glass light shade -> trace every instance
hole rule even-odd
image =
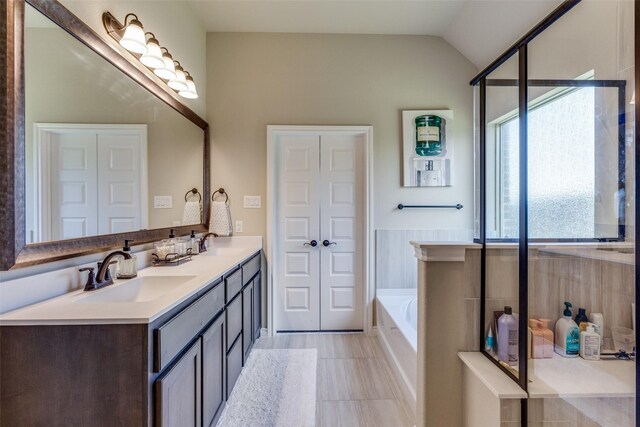
[[[157,68],[153,71],[157,76],[165,80],[169,80],[170,81],[176,78],[175,66],[172,57],[169,53],[166,52],[162,54],[162,58],[165,65],[161,68]]]
[[[133,19],[128,25],[122,38],[119,43],[124,48],[134,53],[143,54],[147,52],[146,39],[142,24],[137,19]]]
[[[140,57],[140,62],[146,66],[153,69],[162,68],[165,66],[161,50],[159,45],[158,40],[153,37],[148,40],[146,46],[148,51]]]
[[[187,76],[186,78],[187,90],[183,90],[179,91],[179,95],[185,98],[191,99],[195,99],[198,98],[197,92],[196,91],[196,87],[192,77],[191,76]]]
[[[177,91],[189,90],[186,81],[186,76],[183,69],[180,65],[175,66],[176,78],[168,82],[168,86]]]

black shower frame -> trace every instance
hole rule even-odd
[[[487,86],[518,86],[519,146],[520,150],[519,167],[519,232],[518,247],[519,281],[519,330],[526,331],[528,327],[528,251],[529,247],[528,230],[527,155],[528,91],[529,86],[582,87],[618,87],[618,133],[619,145],[618,168],[618,189],[624,189],[625,181],[625,113],[626,105],[625,82],[616,80],[528,80],[528,44],[555,22],[577,5],[582,0],[566,0],[544,19],[469,82],[473,87],[478,86],[479,114],[479,161],[480,165],[479,184],[479,238],[475,241],[482,244],[481,257],[480,317],[479,328],[480,342],[479,349],[487,358],[516,382],[526,392],[528,388],[527,345],[526,339],[519,339],[519,375],[515,376],[500,364],[488,353],[484,351],[485,334],[486,294],[486,274],[487,242],[494,240],[486,237],[486,97]],[[519,55],[519,72],[517,80],[489,80],[488,76],[516,53]],[[625,203],[620,203],[619,208],[618,237],[610,239],[530,239],[537,242],[562,241],[592,241],[596,242],[606,240],[623,241],[625,237]],[[640,262],[640,251],[635,250],[635,282],[636,318],[640,318],[640,273],[636,267]],[[640,93],[640,43],[635,43],[635,93]],[[640,242],[640,199],[635,196],[634,241]],[[635,41],[640,40],[640,6],[634,1],[634,30]],[[640,170],[640,145],[635,138],[634,143],[634,171]],[[528,425],[527,405],[527,399],[521,399],[521,425]],[[636,357],[636,409],[640,401],[640,397],[637,392],[640,385],[640,363]],[[634,135],[640,135],[640,108],[635,108]],[[636,191],[640,186],[640,174],[636,173],[634,182]],[[640,411],[636,411],[636,425],[640,425]],[[640,337],[639,329],[636,329],[636,343]]]

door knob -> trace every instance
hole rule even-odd
[[[325,240],[322,242],[323,246],[327,247],[331,245],[337,245],[337,243],[335,242],[330,242],[329,240]]]
[[[319,243],[315,240],[311,240],[310,242],[306,242],[302,245],[307,245],[312,247],[316,247],[318,244]]]

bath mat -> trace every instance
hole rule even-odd
[[[317,349],[274,350],[254,349],[239,377],[217,425],[219,427],[261,426],[278,427],[309,427],[315,425]]]

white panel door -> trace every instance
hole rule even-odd
[[[276,257],[277,267],[276,285],[278,288],[276,304],[277,331],[307,331],[320,329],[319,294],[320,255],[319,232],[320,227],[319,220],[319,135],[280,135],[277,142],[278,198],[277,243],[278,253]],[[319,243],[314,247],[309,244],[313,239]]]
[[[364,138],[362,134],[329,133],[321,135],[321,171],[320,175],[321,191],[321,257],[320,284],[321,330],[358,330],[363,328],[363,221],[363,204],[364,200],[363,165]]]
[[[131,133],[122,133],[118,132],[98,134],[98,192],[100,196],[98,200],[98,228],[99,234],[107,234],[124,232],[142,229],[141,160],[142,135],[136,131]]]
[[[51,211],[49,233],[43,235],[44,240],[58,240],[84,237],[98,234],[97,211],[97,182],[96,147],[97,143],[95,133],[60,133],[52,132],[49,139],[50,159],[50,191]]]

